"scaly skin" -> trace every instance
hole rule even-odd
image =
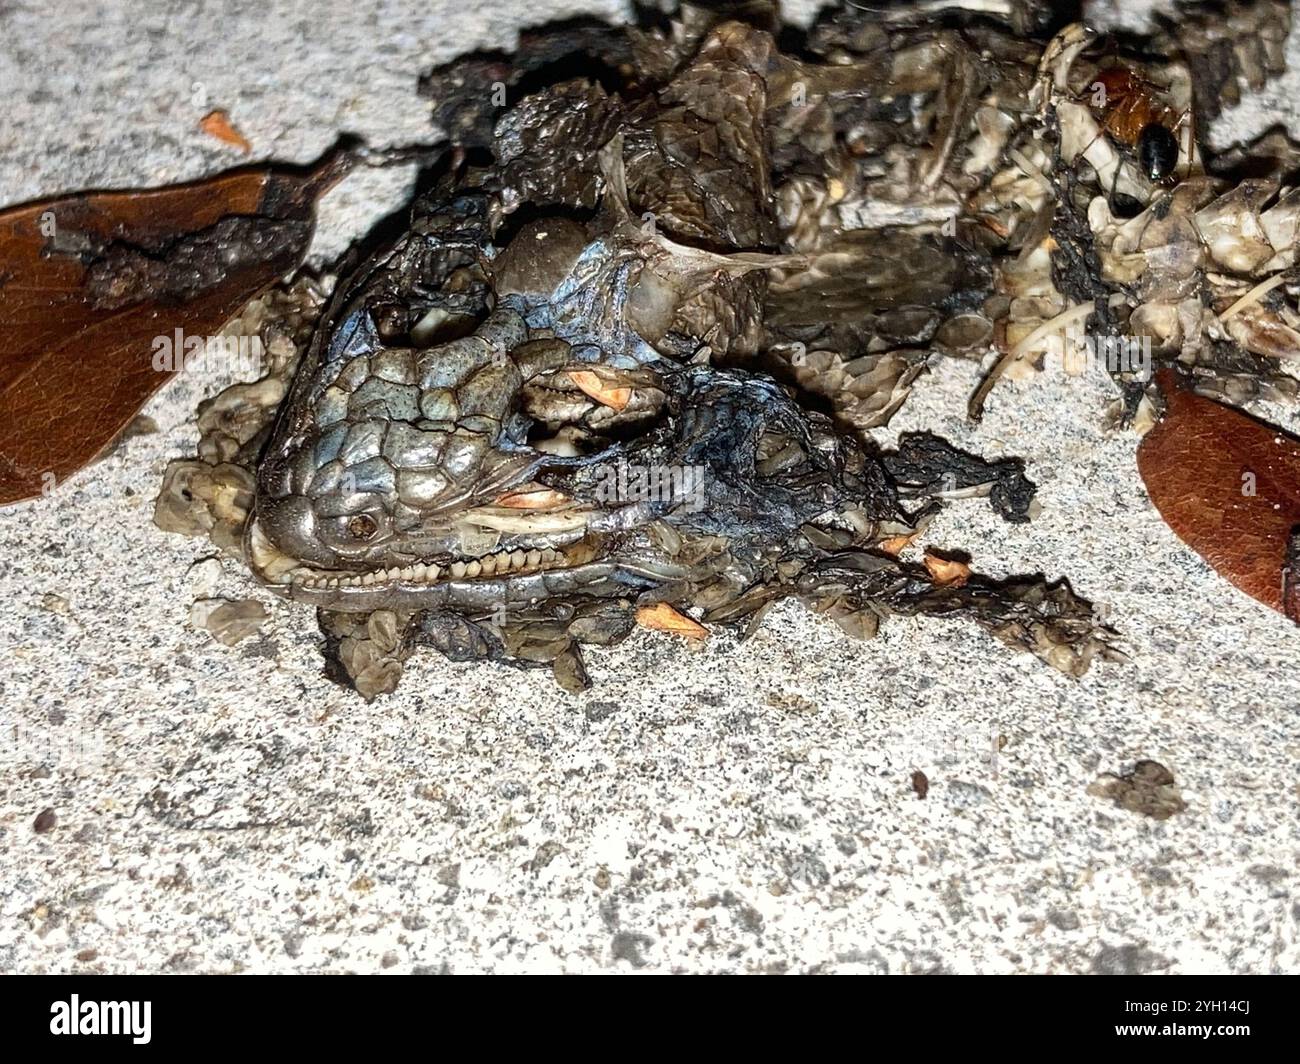
[[[673,36],[595,29],[577,42],[609,67],[608,82],[567,81],[514,100],[515,81],[562,59],[572,42],[534,34],[514,67],[474,58],[430,75],[421,86],[466,145],[492,151],[485,166],[455,155],[439,183],[416,203],[405,235],[346,273],[315,333],[257,470],[256,499],[243,544],[254,573],[277,592],[317,607],[346,673],[385,668],[420,641],[454,656],[553,665],[569,687],[586,682],[575,644],[621,639],[636,608],[661,602],[719,623],[737,623],[790,594],[864,635],[888,612],[964,612],[1008,642],[1078,675],[1111,636],[1069,588],[1036,580],[946,582],[893,552],[950,495],[982,491],[1009,520],[1026,520],[1032,488],[1015,462],[986,463],[927,436],[884,455],[856,431],[887,421],[932,355],[978,356],[997,343],[1009,349],[1073,301],[1113,309],[1132,293],[1101,272],[1083,211],[1102,170],[1140,208],[1157,212],[1163,191],[1143,182],[1121,145],[1086,139],[1061,159],[1062,115],[1080,129],[1091,121],[1080,87],[1107,61],[1085,29],[1054,24],[1046,5],[1016,0],[1002,26],[986,14],[840,13],[821,22],[800,57],[782,54],[769,31],[691,11]],[[1208,44],[1218,22],[1191,18],[1165,35],[1196,54],[1207,79],[1262,78],[1277,68],[1278,4],[1233,4],[1230,25],[1271,26],[1255,53]],[[1185,96],[1188,82],[1176,63],[1121,57],[1140,70]],[[626,470],[667,471],[662,491],[628,490]],[[504,112],[483,90],[499,80],[513,90]],[[1235,372],[1236,362],[1217,356],[1207,371]]]
[[[504,256],[491,256],[487,198],[463,192],[420,204],[412,230],[342,283],[316,331],[258,468],[255,508],[245,534],[245,556],[268,587],[320,609],[341,660],[367,693],[392,687],[397,663],[414,642],[432,643],[454,657],[495,657],[521,664],[550,664],[570,688],[586,682],[575,644],[622,638],[635,607],[655,602],[705,609],[721,623],[737,622],[777,598],[792,594],[863,631],[884,612],[967,612],[1002,638],[1079,673],[1109,638],[1086,605],[1063,586],[975,579],[966,587],[939,588],[925,569],[867,549],[916,530],[948,491],[983,491],[1010,520],[1024,520],[1033,490],[1015,461],[986,463],[927,436],[914,439],[896,455],[877,453],[763,373],[676,362],[654,350],[635,326],[648,302],[636,288],[652,265],[657,297],[666,280],[689,298],[705,264],[744,277],[776,256],[704,253],[642,230],[617,201],[588,231],[588,242],[523,271],[526,283],[502,282]],[[385,657],[356,649],[370,644],[342,614],[384,616]],[[573,383],[579,372],[598,373],[626,394],[594,398]],[[451,340],[431,343],[420,324],[432,318],[473,327]],[[659,491],[628,489],[629,470],[666,474]]]

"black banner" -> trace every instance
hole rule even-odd
[[[509,980],[487,988],[481,981],[416,979],[399,977],[105,976],[97,977],[15,977],[3,981],[2,1009],[9,1060],[22,1048],[44,1052],[65,1047],[94,1053],[109,1046],[131,1052],[246,1049],[328,1050],[396,1048],[423,1041],[430,1051],[487,1035],[491,1052],[517,1038],[525,1043],[576,1035],[593,1051],[642,1041],[652,1031],[668,1050],[673,1033],[695,1053],[711,1041],[731,1053],[754,1038],[768,1051],[784,1040],[851,1038],[867,1051],[929,1056],[937,1052],[1071,1051],[1098,1048],[1184,1054],[1198,1045],[1216,1054],[1292,1052],[1295,983],[1288,978],[1244,977],[1119,978],[977,977],[888,978],[829,985],[808,980],[720,981],[706,990],[667,980],[588,980],[581,985],[550,980]]]

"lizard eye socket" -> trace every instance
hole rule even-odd
[[[351,517],[346,526],[348,534],[356,540],[370,540],[378,530],[378,524],[371,515],[362,513]]]

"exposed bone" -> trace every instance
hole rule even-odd
[[[1236,315],[1252,305],[1259,302],[1268,292],[1285,282],[1285,276],[1280,273],[1261,282],[1253,287],[1238,299],[1219,315],[1219,321],[1225,323]]]

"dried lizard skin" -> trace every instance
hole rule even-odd
[[[318,607],[337,675],[369,695],[392,687],[411,648],[426,643],[454,658],[549,666],[571,690],[588,682],[578,647],[623,639],[646,607],[664,604],[709,624],[752,626],[771,602],[795,596],[864,637],[890,612],[960,614],[1077,676],[1112,638],[1067,586],[1038,579],[949,582],[894,553],[955,489],[978,488],[1011,521],[1027,517],[1032,489],[1015,461],[986,462],[926,436],[883,454],[863,431],[885,421],[935,356],[983,357],[990,349],[1032,363],[1031,338],[1066,314],[1118,335],[1158,334],[1157,358],[1195,368],[1209,387],[1283,389],[1294,311],[1288,278],[1241,304],[1258,281],[1295,264],[1294,198],[1276,183],[1230,185],[1189,134],[1172,183],[1151,182],[1089,109],[1085,92],[1107,63],[1126,62],[1167,95],[1170,110],[1196,114],[1198,95],[1276,74],[1289,15],[1279,3],[1225,4],[1219,17],[1198,8],[1144,44],[1107,42],[1045,5],[1008,3],[1001,17],[931,3],[877,17],[845,10],[821,21],[794,51],[780,49],[766,4],[688,10],[669,26],[530,34],[516,60],[473,58],[428,75],[422,86],[460,144],[417,202],[401,238],[346,270],[312,337],[258,462],[240,547],[258,578],[283,596]],[[600,77],[567,77],[574,55],[594,55]],[[479,88],[500,83],[517,91],[503,109]],[[1118,190],[1138,206],[1131,219],[1110,210]],[[250,471],[246,452],[222,461]]]

